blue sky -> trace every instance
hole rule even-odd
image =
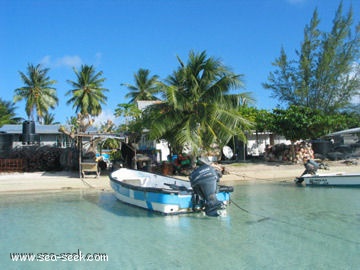
[[[266,82],[269,72],[274,70],[271,64],[279,54],[282,45],[290,57],[294,57],[294,50],[300,48],[304,27],[308,24],[316,6],[321,20],[320,29],[324,31],[330,31],[335,12],[339,4],[339,0],[150,0],[0,0],[0,97],[4,100],[12,100],[16,88],[23,86],[18,71],[25,72],[28,62],[35,65],[40,63],[49,68],[49,76],[57,82],[56,87],[60,105],[53,111],[56,120],[63,123],[75,113],[71,106],[65,104],[69,97],[64,94],[72,88],[65,80],[76,80],[72,67],[80,68],[81,64],[94,65],[97,71],[103,71],[106,79],[104,87],[109,89],[107,106],[103,106],[103,114],[98,120],[98,124],[109,118],[119,122],[112,116],[117,104],[128,102],[124,97],[128,91],[121,83],[133,83],[133,75],[140,68],[145,68],[164,79],[178,67],[177,56],[186,61],[190,50],[197,52],[206,50],[208,55],[219,59],[236,73],[243,74],[246,87],[240,91],[251,92],[256,101],[255,106],[261,109],[272,109],[278,104],[277,100],[270,98],[271,92],[262,88],[262,83]],[[360,0],[343,0],[345,12],[352,4],[355,22],[359,22],[360,8]],[[16,103],[18,116],[26,118],[24,102]]]

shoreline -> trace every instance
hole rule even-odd
[[[74,190],[89,190],[112,191],[109,180],[108,171],[96,178],[91,176],[84,178],[79,178],[79,172],[74,172],[60,171],[58,172],[43,172],[21,173],[16,172],[4,173],[0,173],[0,193],[12,194],[13,193],[25,193],[30,192],[34,193],[47,192],[76,191]],[[264,162],[246,162],[242,163],[221,164],[225,169],[225,173],[220,180],[220,184],[237,185],[244,183],[267,183],[271,182],[280,183],[278,182],[292,183],[295,178],[301,175],[305,167],[301,164],[291,164]],[[360,172],[360,165],[358,161],[356,165],[349,165],[343,161],[326,162],[329,166],[329,170],[319,170],[319,172],[342,172],[351,173]],[[172,177],[183,179],[188,179],[188,177],[182,176],[174,176]]]
[[[60,172],[35,172],[27,173],[29,172],[21,173],[16,172],[14,173],[0,173],[0,193],[23,193],[32,192],[32,193],[64,191],[87,190],[106,190],[110,191],[111,189],[108,175],[102,175],[97,178],[93,177],[80,178],[78,172],[58,171]]]

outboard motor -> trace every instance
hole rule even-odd
[[[193,189],[196,197],[195,201],[203,200],[205,204],[205,211],[206,215],[211,216],[218,216],[218,210],[224,209],[223,203],[217,199],[216,195],[217,189],[217,183],[221,177],[221,173],[219,172],[211,166],[205,164],[195,169],[190,175],[190,182]],[[196,202],[193,203],[196,204]]]

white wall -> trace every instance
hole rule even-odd
[[[156,144],[156,149],[159,150],[160,150],[160,156],[157,157],[157,161],[159,162],[168,160],[167,159],[167,157],[170,153],[170,149],[168,148],[168,144],[165,140],[161,140],[160,142]]]
[[[247,143],[247,149],[248,155],[257,156],[262,155],[265,151],[266,145],[270,145],[270,134],[268,133],[259,133],[256,137],[256,133],[252,133],[254,134],[247,135],[248,142]],[[287,144],[291,144],[291,140],[287,140],[282,136],[276,136],[278,135],[274,136],[274,144],[280,144],[282,143]],[[258,138],[258,140],[255,139]]]

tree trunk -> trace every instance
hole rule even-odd
[[[295,146],[295,141],[291,140],[290,152],[291,154],[291,161],[294,163],[296,159],[295,156],[296,158],[295,153],[295,149],[294,144]]]

